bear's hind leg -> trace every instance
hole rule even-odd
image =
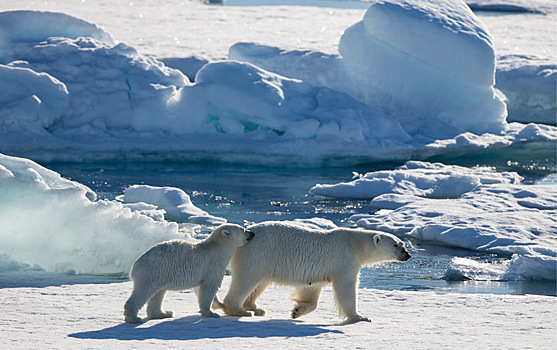
[[[269,282],[261,282],[251,293],[245,301],[242,308],[246,311],[253,311],[255,316],[265,316],[265,309],[260,308],[256,305],[256,301],[269,285]]]
[[[124,310],[125,322],[135,324],[144,322],[137,316],[138,312],[156,291],[151,289],[145,288],[135,288],[134,284],[134,289],[131,295],[127,301],[124,306]]]
[[[307,314],[315,310],[319,299],[322,288],[320,285],[315,287],[305,287],[296,289],[293,295],[292,299],[296,304],[293,309],[291,313],[291,318],[295,319],[302,316]]]
[[[152,296],[148,302],[146,311],[148,317],[152,319],[156,319],[169,318],[173,316],[173,311],[162,311],[162,303],[167,291],[163,289],[158,292]]]

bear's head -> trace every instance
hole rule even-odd
[[[406,248],[404,242],[397,237],[391,234],[381,232],[374,234],[373,241],[376,247],[376,252],[382,261],[408,261],[411,257],[411,255]]]
[[[224,241],[231,244],[235,246],[242,246],[254,237],[254,233],[248,230],[239,225],[233,224],[223,224],[215,229],[214,233],[218,234]]]

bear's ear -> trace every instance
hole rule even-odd
[[[373,238],[375,244],[378,245],[381,240],[381,236],[379,235],[375,235]]]

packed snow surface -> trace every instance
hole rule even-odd
[[[13,282],[9,282],[0,289],[3,316],[0,320],[2,331],[0,345],[12,349],[38,348],[139,349],[169,349],[225,348],[229,349],[266,348],[294,349],[299,347],[326,348],[368,348],[387,349],[412,347],[434,349],[459,348],[472,348],[478,345],[488,348],[523,348],[550,349],[554,342],[556,298],[536,295],[447,294],[424,291],[384,291],[372,289],[358,289],[358,308],[361,313],[373,319],[373,323],[339,324],[332,291],[330,287],[323,290],[318,307],[315,311],[297,320],[290,320],[289,315],[293,304],[289,300],[291,289],[271,287],[262,295],[258,304],[268,312],[262,317],[238,317],[201,318],[198,312],[197,298],[192,291],[168,292],[164,307],[175,312],[175,318],[160,320],[147,320],[143,325],[123,324],[123,306],[132,291],[132,282],[117,282],[97,277],[97,281],[85,277],[48,275],[42,281],[38,275],[46,273],[17,273],[10,276]],[[230,277],[226,276],[218,293],[221,299],[230,287]],[[139,317],[146,317],[142,309]]]

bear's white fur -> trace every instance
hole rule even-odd
[[[137,316],[139,310],[147,302],[147,315],[151,318],[163,318],[172,317],[172,311],[162,311],[162,303],[167,291],[193,288],[197,295],[201,316],[206,317],[219,317],[219,315],[210,311],[210,305],[223,279],[227,265],[238,247],[244,245],[254,234],[238,225],[230,224],[225,224],[216,228],[207,239],[195,244],[182,240],[174,240],[160,243],[155,245],[136,260],[129,275],[134,284],[133,292],[124,307],[125,321],[129,323],[141,323],[142,319]]]
[[[256,315],[264,315],[265,311],[256,305],[256,300],[271,283],[294,286],[293,299],[296,303],[291,314],[291,318],[297,318],[315,310],[322,288],[332,282],[336,303],[340,316],[347,322],[370,321],[369,318],[359,315],[357,311],[357,286],[361,267],[368,264],[390,261],[406,261],[411,258],[402,241],[395,236],[387,233],[360,229],[339,228],[327,231],[311,229],[292,224],[277,222],[266,222],[248,227],[256,236],[248,245],[238,248],[231,261],[232,279],[231,286],[222,304],[215,299],[213,308],[223,308],[226,314],[237,316],[251,316],[251,310]]]

